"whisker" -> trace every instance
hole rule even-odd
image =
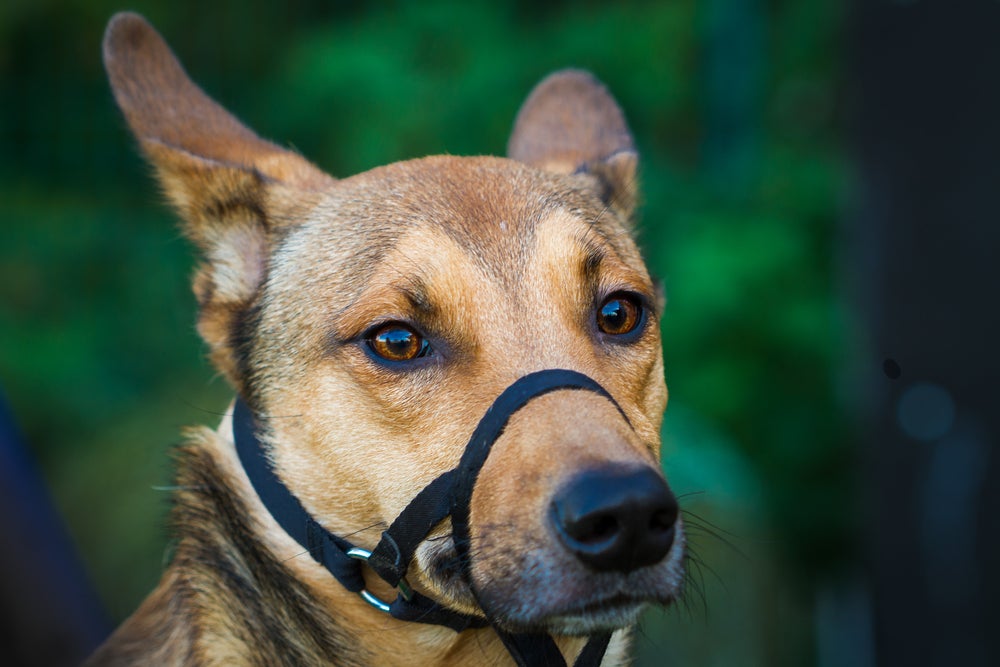
[[[689,536],[704,535],[717,540],[731,550],[745,561],[750,562],[750,557],[732,540],[719,533],[720,529],[711,524],[707,526],[702,523],[703,520],[695,515],[691,515],[691,517],[685,516],[685,531]],[[728,534],[734,537],[738,537],[729,532]],[[683,509],[681,513],[688,514]]]
[[[226,411],[222,412],[215,410],[204,408],[189,401],[182,397],[178,397],[178,400],[185,405],[190,408],[204,414],[220,417],[224,417],[231,416],[231,412]]]
[[[342,536],[345,538],[349,538],[363,532],[377,528],[388,529],[388,523],[384,521],[380,521],[359,529],[349,533]]]
[[[303,550],[292,555],[284,559],[280,562],[285,563],[298,558],[304,555],[309,555],[309,550]]]

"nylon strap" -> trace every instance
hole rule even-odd
[[[404,509],[384,533],[379,543],[372,552],[369,564],[385,581],[395,587],[405,575],[417,547],[427,536],[435,526],[448,516],[451,502],[450,498],[455,471],[451,470],[441,475],[421,490],[418,494]]]
[[[354,546],[348,541],[330,533],[320,526],[273,472],[255,432],[255,421],[249,407],[238,397],[234,409],[233,422],[234,438],[239,459],[258,496],[272,516],[286,533],[307,550],[314,559],[321,564],[347,589],[356,593],[364,589],[365,585],[361,571],[360,562],[346,555],[346,551]]]
[[[529,633],[513,634],[494,628],[508,652],[519,667],[537,667],[542,666],[565,667],[566,663],[561,653],[550,635],[542,633]],[[600,667],[613,633],[607,632],[591,636],[574,663],[574,667]]]

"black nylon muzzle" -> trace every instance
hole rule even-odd
[[[273,472],[260,441],[256,436],[257,424],[249,407],[237,396],[233,417],[233,433],[238,456],[259,498],[280,526],[347,589],[366,596],[362,560],[390,585],[399,589],[418,546],[438,523],[451,516],[452,537],[463,577],[478,600],[471,576],[469,513],[472,494],[481,469],[512,416],[533,399],[556,390],[581,390],[593,392],[609,400],[631,426],[627,417],[612,396],[592,378],[572,370],[548,369],[522,376],[499,395],[483,416],[472,435],[457,466],[434,480],[418,493],[383,534],[376,548],[361,560],[354,545],[324,529],[308,512]],[[400,593],[393,602],[376,604],[368,593],[367,601],[400,620],[443,625],[456,631],[492,625],[519,667],[566,664],[550,635],[542,633],[508,633],[487,619],[455,612],[418,593]],[[575,667],[597,667],[603,658],[612,633],[594,634],[575,663]]]

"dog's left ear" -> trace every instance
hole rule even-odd
[[[631,219],[636,205],[636,176],[638,155],[623,113],[603,84],[587,71],[568,69],[553,73],[538,83],[521,108],[508,144],[508,156],[536,167],[561,174],[586,173],[595,178],[603,201],[626,219]]]

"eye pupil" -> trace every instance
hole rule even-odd
[[[369,340],[369,346],[376,355],[390,361],[408,361],[419,357],[426,353],[429,347],[425,339],[409,328],[398,324],[391,324],[384,327],[375,332]]]
[[[601,311],[601,316],[606,327],[610,329],[615,330],[622,328],[628,318],[626,307],[621,300],[614,300],[605,304]]]
[[[609,299],[603,303],[598,312],[597,319],[599,328],[605,333],[611,335],[623,335],[631,332],[637,328],[641,318],[641,307],[634,299],[624,296],[617,296]]]

